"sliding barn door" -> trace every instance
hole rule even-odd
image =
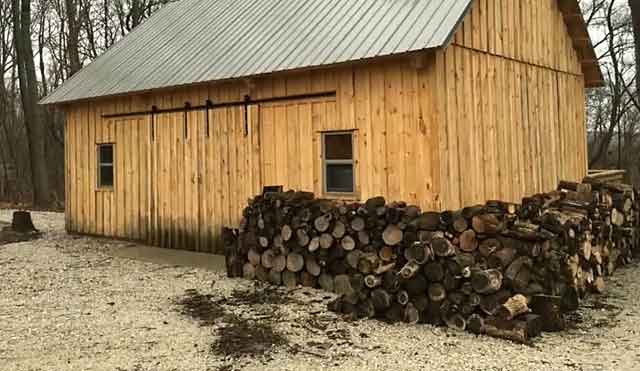
[[[262,184],[259,171],[259,142],[257,122],[257,107],[251,105],[245,115],[245,107],[233,107],[183,113],[166,113],[154,115],[154,137],[152,143],[152,164],[151,184],[153,225],[151,243],[163,247],[208,252],[221,252],[222,227],[237,227],[248,199],[259,193]]]
[[[260,170],[264,185],[282,185],[285,190],[289,189],[311,191],[318,195],[322,193],[321,175],[322,175],[321,132],[349,129],[341,126],[336,116],[336,103],[334,99],[315,99],[313,100],[301,100],[264,104],[260,106],[260,125],[261,161]]]

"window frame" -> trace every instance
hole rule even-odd
[[[96,161],[97,168],[96,177],[96,191],[113,191],[115,187],[116,181],[116,174],[115,170],[116,158],[116,147],[115,143],[96,143]],[[103,167],[111,167],[112,173],[112,185],[103,185],[102,182],[102,171],[101,171]],[[111,147],[112,153],[112,163],[101,162],[101,149],[104,147]]]
[[[339,130],[335,131],[326,131],[320,132],[321,140],[322,177],[322,190],[324,195],[339,198],[354,199],[358,198],[357,186],[356,155],[356,136],[354,130]],[[351,165],[352,169],[352,179],[353,189],[349,192],[328,191],[328,184],[327,169],[329,165]],[[351,138],[351,159],[327,159],[326,152],[326,137],[334,135],[349,135]]]

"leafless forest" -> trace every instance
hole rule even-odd
[[[0,87],[0,201],[19,202],[45,208],[63,206],[64,192],[63,158],[64,136],[63,114],[37,105],[38,101],[84,66],[88,64],[170,0],[7,0],[0,3],[0,64],[4,79]],[[597,50],[606,82],[604,87],[590,91],[588,99],[588,116],[590,157],[589,162],[590,168],[622,168],[627,170],[633,183],[640,186],[640,76],[636,74],[635,63],[640,57],[640,50],[637,46],[640,39],[640,0],[580,0]]]

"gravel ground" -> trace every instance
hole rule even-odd
[[[300,289],[289,292],[259,287],[253,282],[225,279],[221,273],[192,268],[162,265],[115,257],[111,251],[132,247],[131,243],[66,235],[63,214],[38,212],[33,214],[36,226],[45,232],[43,239],[0,246],[0,370],[111,370],[115,371],[266,370],[537,370],[640,370],[640,305],[638,267],[625,268],[608,282],[609,294],[590,299],[575,317],[576,326],[563,334],[546,334],[529,346],[422,325],[387,324],[375,321],[348,322],[325,310],[326,303],[333,297],[314,290]],[[10,210],[0,210],[0,222],[10,220]]]

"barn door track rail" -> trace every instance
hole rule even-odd
[[[207,100],[204,105],[192,106],[188,102],[184,105],[179,107],[163,109],[152,108],[151,110],[126,112],[122,113],[104,114],[101,116],[107,119],[146,115],[156,115],[166,113],[179,113],[195,111],[207,111],[212,109],[232,107],[242,106],[246,107],[252,105],[285,101],[310,99],[317,98],[325,98],[336,97],[336,91],[324,92],[307,94],[283,96],[253,100],[248,94],[243,100],[217,103]]]

